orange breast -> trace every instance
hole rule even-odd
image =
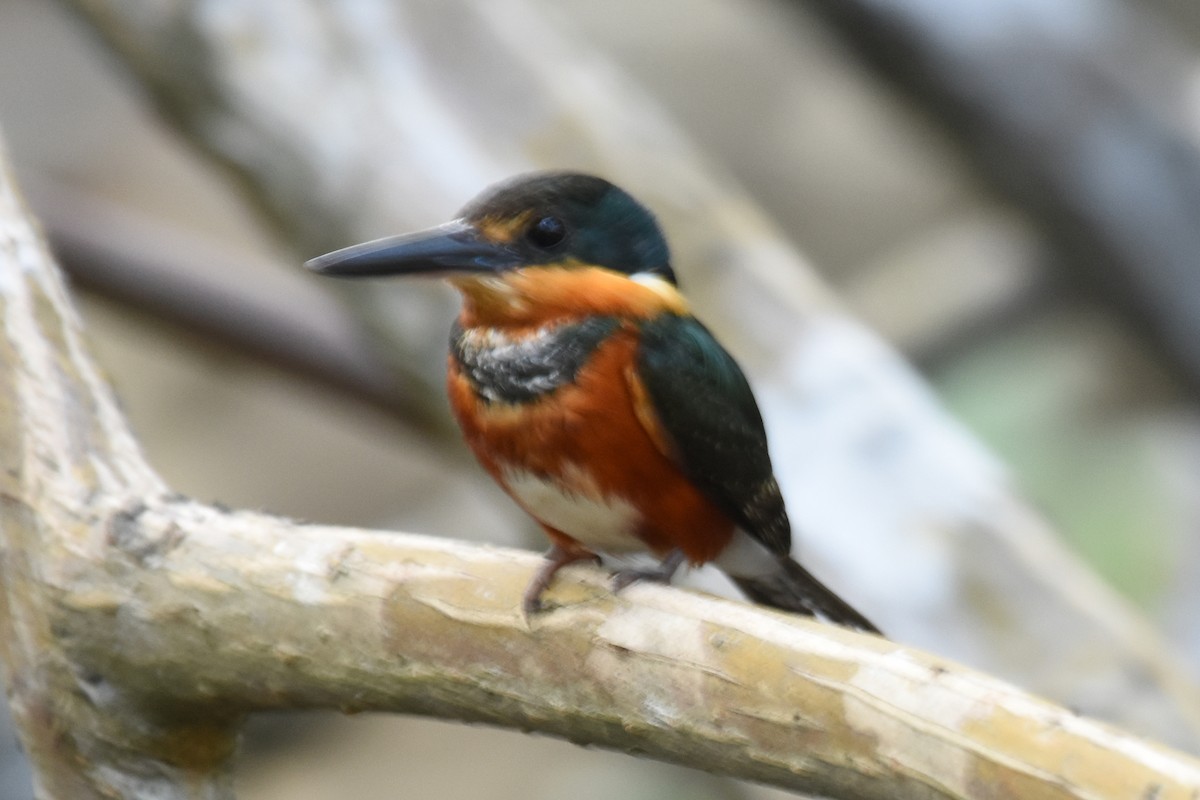
[[[551,529],[557,527],[539,516],[523,484],[536,479],[560,487],[566,495],[579,497],[581,502],[633,510],[630,534],[659,557],[678,547],[695,565],[711,560],[727,545],[735,525],[686,479],[649,432],[643,398],[637,396],[638,384],[632,373],[637,344],[635,327],[627,323],[598,347],[574,381],[530,402],[518,404],[489,403],[480,399],[451,357],[448,384],[451,405],[469,445],[488,472],[533,516]],[[605,538],[583,521],[573,521],[574,530],[556,529],[590,549],[604,549]],[[643,401],[641,421],[635,403]]]

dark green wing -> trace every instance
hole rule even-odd
[[[788,554],[791,542],[790,527],[780,492],[773,475],[763,423],[754,396],[740,367],[700,322],[691,317],[668,315],[643,323],[636,367],[659,419],[674,448],[676,461],[684,472],[720,508],[740,526],[778,554]]]

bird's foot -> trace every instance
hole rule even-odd
[[[615,572],[612,580],[613,592],[619,591],[634,583],[645,581],[668,584],[686,558],[681,550],[677,549],[671,551],[660,563],[657,567],[645,569],[626,569]]]
[[[599,564],[599,557],[587,550],[566,550],[555,544],[545,554],[545,562],[536,574],[524,593],[522,606],[525,617],[529,617],[545,610],[540,597],[551,583],[557,571],[566,565],[580,561],[589,560]]]

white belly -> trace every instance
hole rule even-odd
[[[510,493],[538,520],[573,538],[588,548],[601,553],[622,553],[644,551],[646,546],[633,535],[641,518],[637,509],[622,498],[604,495],[585,471],[573,465],[568,465],[563,483],[546,479],[522,470],[504,470],[503,479]]]

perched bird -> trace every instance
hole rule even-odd
[[[693,315],[677,287],[666,241],[653,215],[627,193],[601,178],[566,171],[524,175],[490,188],[464,208],[457,219],[429,230],[356,245],[313,259],[306,266],[323,275],[350,277],[423,274],[447,278],[464,300],[450,339],[448,390],[452,408],[470,449],[499,485],[541,525],[553,545],[523,598],[527,615],[540,610],[542,595],[561,566],[597,555],[648,551],[661,560],[657,569],[618,571],[615,589],[642,578],[668,581],[682,564],[716,563],[753,601],[871,632],[877,628],[790,557],[791,527],[772,468],[760,411],[739,365]]]

